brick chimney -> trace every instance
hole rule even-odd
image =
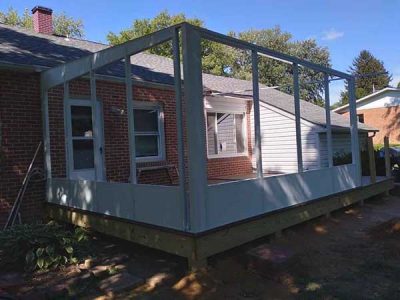
[[[53,34],[52,10],[52,9],[40,6],[35,6],[32,10],[34,31],[39,33],[48,34]]]

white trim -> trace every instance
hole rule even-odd
[[[86,179],[90,180],[103,181],[105,178],[104,143],[104,126],[102,114],[102,103],[97,100],[93,101],[90,99],[71,99],[69,96],[69,99],[65,99],[65,103],[64,118],[66,119],[67,127],[65,130],[65,136],[67,148],[66,153],[67,153],[66,160],[67,177],[71,179]],[[92,137],[72,137],[72,130],[71,107],[73,106],[82,106],[91,107],[92,110]],[[93,140],[94,162],[94,169],[82,169],[76,170],[74,169],[73,150],[73,140]],[[93,173],[93,179],[90,175],[88,178],[80,178],[80,175],[84,177],[89,174],[84,174],[83,172],[91,170]],[[97,122],[93,122],[93,118],[96,118]],[[94,126],[98,128],[95,130]]]
[[[230,112],[212,109],[210,110],[206,109],[205,114],[206,118],[206,122],[205,122],[207,130],[206,131],[206,149],[208,159],[228,158],[239,157],[246,157],[249,155],[248,150],[247,121],[248,115],[245,111],[239,112],[238,111],[234,112]],[[244,144],[245,150],[241,153],[227,153],[209,154],[208,149],[209,144],[208,143],[208,123],[207,114],[211,113],[215,114],[214,134],[215,136],[215,144],[218,145],[218,133],[217,114],[219,113],[226,114],[230,114],[234,115],[234,120],[235,138],[236,140],[236,120],[235,115],[243,115],[243,121],[242,128]],[[218,146],[216,146],[216,150],[218,151]]]
[[[164,127],[165,117],[163,107],[160,102],[137,101],[133,101],[133,109],[142,110],[157,110],[158,124],[158,132],[147,133],[134,131],[134,138],[137,136],[148,136],[146,135],[155,136],[157,133],[158,139],[158,156],[136,157],[136,162],[153,162],[164,161],[166,158],[165,132]]]

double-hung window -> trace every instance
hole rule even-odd
[[[213,112],[207,112],[207,148],[209,157],[224,157],[244,155],[247,153],[246,138],[246,122],[245,113],[235,113]]]
[[[160,105],[150,103],[143,103],[134,105],[134,125],[136,161],[152,161],[163,160],[165,157],[165,151],[163,125],[163,113]]]

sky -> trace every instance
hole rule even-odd
[[[140,0],[116,0],[112,1],[100,0],[73,0],[67,1],[45,0],[0,0],[0,11],[6,10],[11,6],[22,12],[24,8],[31,9],[36,5],[40,5],[52,8],[55,13],[64,12],[68,15],[83,20],[85,31],[85,38],[93,41],[106,42],[106,36],[109,31],[118,32],[123,29],[129,27],[134,19],[143,18],[152,18],[162,11],[167,10],[172,14],[183,13],[188,17],[196,17],[204,20],[206,28],[222,33],[252,29],[270,28],[279,25],[283,30],[291,33],[296,40],[311,38],[316,39],[319,45],[327,47],[330,51],[332,67],[341,71],[347,71],[352,61],[362,49],[366,49],[382,61],[393,77],[392,85],[396,85],[400,80],[400,42],[398,38],[400,30],[400,0],[304,0],[300,1],[290,0],[239,0]],[[339,82],[331,83],[331,97],[334,102],[338,100],[343,84]]]

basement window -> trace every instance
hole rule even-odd
[[[135,148],[136,152],[136,161],[154,161],[163,160],[165,157],[165,151],[163,125],[164,118],[163,117],[163,113],[161,107],[150,103],[145,103],[141,104],[135,105],[134,112]]]
[[[247,151],[246,142],[246,136],[245,113],[240,114],[236,113],[212,112],[207,112],[207,150],[209,158],[216,157],[228,157],[245,155]]]
[[[364,114],[357,114],[358,122],[363,123],[364,123]]]

